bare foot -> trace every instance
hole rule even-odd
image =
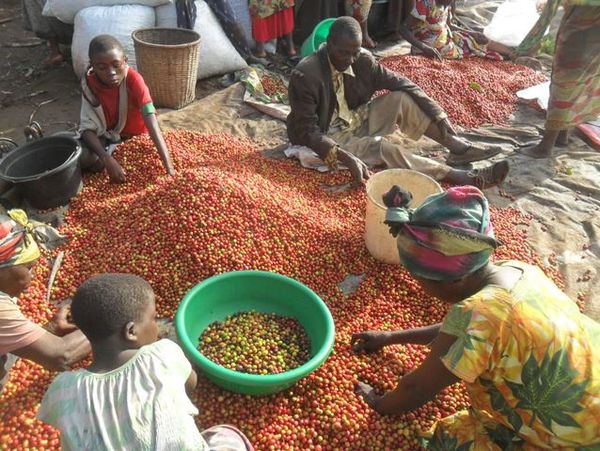
[[[400,32],[395,31],[395,32],[390,33],[387,37],[386,35],[386,40],[391,41],[399,41],[403,39],[404,39]]]
[[[570,135],[569,130],[562,130],[558,135],[555,145],[559,147],[567,147],[569,143],[569,139]]]
[[[282,49],[286,54],[289,57],[293,57],[297,55],[293,41],[292,35],[290,34],[285,36],[284,37],[281,41],[280,41]]]
[[[551,148],[548,148],[541,143],[536,145],[528,146],[518,149],[518,153],[520,153],[529,157],[537,159],[547,158],[551,156],[552,150]]]
[[[64,61],[64,58],[62,54],[58,53],[59,54],[52,54],[50,55],[42,61],[42,65],[47,66],[51,66],[59,64]]]
[[[249,55],[246,61],[248,65],[254,65],[258,64],[262,65],[266,67],[270,64],[268,60],[264,57],[259,57],[253,54],[252,54],[250,55]],[[265,55],[266,57],[266,52]]]
[[[264,47],[264,43],[260,42],[256,42],[256,45],[254,50],[253,53],[257,58],[266,58],[267,54]]]
[[[364,34],[363,37],[362,43],[362,47],[369,49],[374,49],[377,45],[377,44],[368,34]]]

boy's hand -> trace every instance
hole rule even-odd
[[[384,331],[367,331],[353,334],[351,338],[352,348],[354,352],[358,353],[363,352],[370,353],[375,352],[387,345],[387,341],[388,333]]]
[[[116,160],[111,156],[107,156],[104,162],[108,175],[110,179],[111,183],[125,183],[125,172]]]

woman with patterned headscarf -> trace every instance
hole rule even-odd
[[[59,244],[63,240],[54,229],[46,225],[30,221],[23,210],[11,210],[6,214],[0,214],[0,390],[6,380],[7,364],[14,363],[14,358],[11,354],[31,360],[49,369],[60,370],[69,369],[71,365],[88,355],[90,351],[89,343],[83,334],[67,321],[68,308],[62,308],[58,313],[50,328],[43,328],[26,318],[19,309],[16,298],[27,290],[32,281],[31,270],[40,256],[40,247],[49,248]]]
[[[463,380],[468,392],[472,407],[437,421],[425,439],[428,449],[459,450],[556,449],[597,449],[600,445],[600,356],[596,351],[600,345],[600,325],[582,314],[577,307],[539,268],[515,261],[489,262],[490,256],[500,243],[494,239],[487,201],[479,190],[473,187],[455,187],[441,194],[431,196],[416,210],[408,210],[411,195],[396,186],[384,198],[387,209],[386,223],[396,238],[401,262],[427,293],[449,304],[449,310],[442,323],[415,329],[391,332],[371,331],[354,334],[352,338],[354,351],[372,352],[393,344],[412,344],[429,345],[431,352],[420,366],[404,376],[394,390],[378,395],[370,385],[359,382],[355,390],[374,410],[385,415],[411,411],[431,400],[445,387]]]

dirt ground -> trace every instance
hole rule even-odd
[[[0,7],[0,23],[7,20],[0,28],[0,136],[10,138],[20,143],[24,142],[23,128],[28,125],[30,118],[39,122],[48,133],[74,128],[78,119],[80,94],[78,90],[78,83],[69,63],[65,62],[56,67],[46,68],[41,65],[41,61],[46,57],[48,50],[45,42],[38,39],[34,34],[23,29],[23,23],[20,0],[3,0]]]
[[[20,144],[26,141],[23,130],[32,120],[38,122],[42,127],[46,135],[65,130],[71,130],[75,128],[79,117],[80,97],[79,83],[72,69],[70,59],[54,67],[45,67],[40,63],[48,54],[46,43],[38,38],[31,32],[24,30],[22,13],[21,0],[1,0],[0,5],[0,137],[6,137],[14,140]],[[201,81],[197,88],[197,97],[200,98],[221,88],[219,78]]]

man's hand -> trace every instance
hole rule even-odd
[[[364,185],[366,181],[370,178],[370,173],[366,164],[356,157],[348,152],[342,149],[338,149],[338,161],[348,168],[352,175],[353,181],[352,185],[356,188]]]
[[[367,331],[363,332],[352,334],[351,341],[353,351],[357,353],[363,352],[370,353],[378,351],[388,344],[387,340],[388,336],[388,333],[384,331]]]
[[[104,164],[109,177],[111,183],[125,183],[125,172],[116,160],[108,154],[104,160]]]
[[[370,407],[375,408],[377,401],[380,397],[376,393],[373,387],[363,382],[358,381],[355,387],[355,393],[363,398],[363,399]]]
[[[56,314],[50,323],[50,331],[56,335],[61,337],[66,335],[78,329],[70,320],[70,302],[69,305],[65,305],[61,306]]]
[[[451,123],[448,118],[444,118],[438,122],[438,126],[441,133],[441,137],[444,142],[448,137],[448,135],[457,135],[456,131]]]
[[[439,60],[440,61],[444,60],[443,59],[439,51],[436,49],[432,47],[427,45],[422,45],[424,46],[420,49],[424,55],[430,58],[435,58]]]

